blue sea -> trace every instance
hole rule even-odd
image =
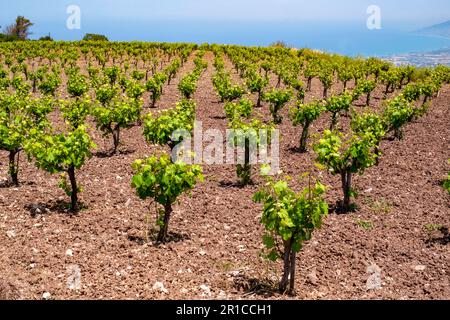
[[[234,44],[256,46],[265,46],[279,40],[297,48],[305,47],[352,56],[385,56],[415,52],[426,52],[450,47],[450,39],[415,34],[411,26],[388,24],[383,25],[381,30],[368,30],[364,21],[348,23],[338,22],[334,23],[326,22],[257,22],[219,21],[129,21],[91,21],[83,22],[80,30],[68,30],[65,26],[65,21],[47,22],[38,23],[34,29],[34,37],[42,36],[51,32],[52,37],[59,40],[79,40],[86,33],[98,33],[106,35],[110,40],[123,41],[146,41],[179,42]]]

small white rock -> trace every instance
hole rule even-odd
[[[51,294],[49,292],[45,292],[42,297],[44,298],[42,299],[49,300],[51,298]]]
[[[201,296],[204,297],[210,297],[211,295],[211,290],[209,286],[205,285],[200,285],[199,287],[202,291]]]
[[[202,251],[199,251],[199,254],[202,256],[206,255],[206,252],[204,250],[200,250]]]
[[[163,283],[161,282],[155,282],[155,284],[154,284],[152,289],[155,291],[159,291],[159,292],[167,294],[169,291],[165,288]]]
[[[414,268],[415,271],[420,271],[418,272],[423,271],[427,268],[425,265],[424,265],[416,265]]]
[[[312,272],[308,274],[307,279],[308,283],[312,284],[313,285],[317,285],[318,280],[317,275],[315,271],[312,271]]]
[[[72,249],[67,249],[66,251],[66,255],[72,257],[73,256],[73,252]]]
[[[16,236],[16,234],[15,230],[10,230],[6,232],[6,234],[8,238],[12,238]]]

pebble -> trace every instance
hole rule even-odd
[[[73,255],[73,251],[71,249],[67,249],[66,254],[68,256],[72,257]]]
[[[6,232],[6,234],[8,238],[12,238],[16,236],[16,234],[15,230],[10,230]]]
[[[51,294],[49,292],[45,292],[42,297],[44,298],[42,299],[49,300],[51,298]]]
[[[40,214],[42,213],[42,209],[41,208],[39,205],[33,204],[30,209],[31,214],[36,215]]]
[[[418,272],[423,271],[427,268],[426,267],[425,265],[416,265],[414,268],[415,271],[420,271]]]
[[[205,285],[200,285],[199,287],[202,291],[201,296],[204,297],[210,297],[211,295],[211,290],[209,286]]]
[[[308,274],[307,279],[308,283],[313,284],[311,285],[316,285],[318,281],[317,275],[315,271],[312,272]]]
[[[165,288],[163,283],[161,282],[155,282],[155,284],[153,286],[152,290],[167,294],[169,291]]]

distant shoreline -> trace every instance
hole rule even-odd
[[[419,67],[432,67],[438,65],[445,65],[450,66],[450,47],[447,47],[439,49],[423,52],[414,52],[403,54],[398,54],[389,56],[381,57],[383,59],[391,62],[397,65],[405,65],[410,64]]]

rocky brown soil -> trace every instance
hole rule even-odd
[[[135,195],[130,183],[133,172],[130,165],[134,160],[151,155],[156,149],[144,141],[141,127],[134,127],[123,132],[122,151],[118,156],[104,157],[101,152],[109,149],[113,143],[92,128],[92,134],[98,146],[97,152],[78,173],[78,179],[84,190],[81,197],[85,209],[76,215],[71,215],[64,209],[65,195],[58,187],[58,176],[45,173],[35,168],[33,164],[22,161],[20,188],[0,187],[0,299],[184,299],[439,299],[450,299],[450,196],[440,185],[448,170],[447,160],[450,156],[450,87],[446,86],[433,103],[428,114],[407,126],[403,141],[384,141],[382,147],[383,155],[379,166],[371,168],[362,176],[355,177],[357,212],[343,215],[331,213],[323,226],[298,256],[297,279],[297,296],[291,297],[281,296],[275,291],[282,263],[271,263],[261,258],[263,228],[259,222],[262,207],[253,203],[252,196],[264,182],[255,174],[255,184],[244,188],[238,187],[234,166],[218,165],[204,167],[205,181],[197,186],[190,196],[183,196],[177,205],[169,228],[172,242],[156,247],[147,235],[148,221],[153,225],[156,205],[151,201],[142,201]],[[299,155],[294,149],[298,145],[301,129],[293,127],[287,116],[287,108],[283,110],[284,122],[279,127],[283,138],[280,146],[281,164],[284,173],[296,178],[308,171],[318,173],[314,165],[314,151]],[[198,90],[194,98],[198,105],[197,119],[203,121],[203,128],[227,129],[223,108],[212,87],[212,54],[207,54],[209,67],[199,80]],[[194,66],[190,60],[170,86],[166,87],[158,108],[171,108],[180,98],[177,88],[178,80]],[[339,178],[323,173],[320,178],[329,188],[327,199],[332,206],[342,197]],[[0,152],[0,180],[7,180],[7,153]],[[329,126],[330,116],[324,115],[314,126],[312,133],[319,133]],[[321,95],[320,82],[314,82],[314,87],[307,99]],[[371,108],[380,108],[382,92],[379,87]],[[270,120],[265,104],[259,112],[264,119]],[[299,188],[304,184],[296,179],[292,186]],[[342,126],[348,126],[348,119],[342,118]],[[440,230],[432,230],[431,225],[441,225]],[[56,124],[61,121],[56,113],[53,118]],[[234,80],[239,82],[239,76],[233,73]]]

